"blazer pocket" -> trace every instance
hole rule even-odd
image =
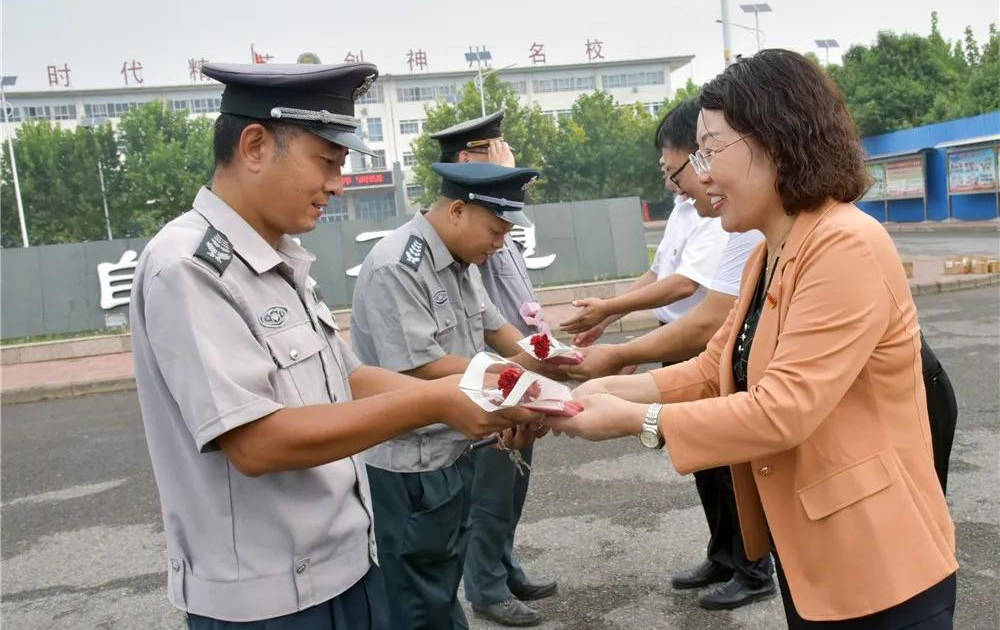
[[[849,466],[820,481],[813,483],[798,490],[799,499],[809,519],[815,521],[826,517],[846,507],[862,500],[886,488],[892,483],[889,470],[879,453]]]

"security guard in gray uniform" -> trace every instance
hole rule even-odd
[[[443,177],[442,196],[426,214],[419,214],[375,245],[362,264],[354,294],[352,316],[352,343],[363,362],[427,379],[464,372],[471,357],[488,345],[532,370],[555,373],[517,348],[521,333],[502,317],[484,290],[477,267],[500,247],[513,224],[531,225],[523,211],[523,187],[540,173],[532,169],[507,168],[490,164],[435,164],[432,169]],[[366,455],[376,518],[376,532],[387,589],[394,595],[390,604],[391,625],[399,630],[468,628],[466,618],[457,598],[467,540],[473,466],[467,437],[444,425],[434,425],[404,435],[371,449]]]
[[[201,188],[190,211],[170,222],[145,247],[136,271],[130,308],[137,387],[151,460],[160,495],[166,541],[169,601],[187,613],[188,628],[386,629],[386,594],[379,569],[368,480],[357,454],[376,443],[439,421],[468,435],[481,436],[511,427],[514,422],[536,422],[540,416],[520,410],[487,415],[460,392],[456,376],[428,383],[374,367],[363,366],[338,334],[336,324],[308,275],[314,257],[287,236],[312,229],[331,195],[342,193],[341,168],[349,150],[371,152],[355,133],[354,102],[378,76],[374,65],[205,65],[202,72],[226,84],[214,137],[215,169],[211,188]]]
[[[530,477],[530,468],[523,468],[520,473],[506,454],[495,449],[479,449],[473,455],[475,474],[472,489],[469,541],[464,570],[465,595],[476,614],[501,624],[515,626],[535,625],[542,621],[542,613],[522,602],[549,597],[558,589],[555,581],[531,582],[514,555],[513,548],[516,527],[522,514]],[[523,246],[508,234],[502,247],[479,266],[486,292],[505,318],[525,336],[539,332],[523,320],[519,310],[524,303],[537,301],[523,256]],[[441,145],[441,162],[486,162],[512,167],[516,165],[513,153],[502,135],[503,110],[484,117],[466,121],[431,134]],[[529,434],[521,451],[524,461],[531,465],[533,442]]]

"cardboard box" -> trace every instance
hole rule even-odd
[[[944,275],[955,275],[964,273],[964,263],[962,257],[951,257],[944,260]]]
[[[971,273],[978,274],[985,274],[989,273],[989,260],[985,257],[974,257],[971,261]]]
[[[909,279],[913,277],[913,262],[903,261],[903,265],[906,277]]]

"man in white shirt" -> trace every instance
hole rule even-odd
[[[682,315],[671,318],[668,324],[624,344],[591,346],[583,349],[584,361],[576,366],[568,366],[563,370],[572,378],[583,380],[616,373],[627,366],[654,361],[673,363],[688,359],[700,353],[728,315],[739,292],[743,268],[749,255],[763,239],[762,233],[754,232],[726,235],[728,239],[713,277],[703,285],[708,287],[704,298]],[[770,556],[754,562],[747,560],[742,544],[729,467],[721,467],[694,473],[696,484],[710,530],[706,560],[696,568],[676,574],[671,581],[675,589],[690,589],[722,583],[702,593],[698,600],[702,607],[710,609],[732,609],[775,595]],[[695,98],[678,106],[667,115],[658,132],[657,141],[662,151],[661,165],[668,185],[679,193],[686,193],[700,216],[715,216],[702,184],[687,163],[686,153],[697,148],[695,131],[699,109]]]
[[[590,345],[600,337],[608,325],[631,312],[646,309],[654,309],[654,314],[661,323],[666,324],[678,319],[702,300],[707,293],[707,286],[715,274],[721,255],[729,236],[722,228],[718,217],[700,216],[693,202],[685,195],[680,193],[675,196],[675,205],[670,215],[650,269],[640,276],[624,294],[610,298],[587,298],[574,301],[573,305],[580,309],[574,317],[561,324],[561,329],[575,336],[572,342],[581,346]]]

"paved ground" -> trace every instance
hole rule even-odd
[[[158,498],[151,474],[134,391],[4,407],[2,417],[2,620],[5,627],[30,630],[53,628],[183,628],[183,618],[166,602],[164,552]],[[767,629],[783,627],[779,601],[773,600],[731,613],[709,613],[696,607],[692,593],[672,593],[667,582],[670,573],[699,561],[707,534],[692,481],[674,474],[661,456],[644,451],[631,439],[598,444],[549,437],[537,446],[535,478],[518,540],[518,552],[531,574],[559,579],[560,595],[541,603],[549,629],[608,630],[621,628],[700,629]],[[1000,300],[996,287],[918,297],[922,326],[958,388],[961,414],[952,461],[949,501],[957,524],[960,563],[957,628],[977,630],[1000,627],[1000,564],[997,557],[1000,496],[996,491],[1000,429],[998,401],[1000,377]],[[497,627],[473,620],[474,629]]]
[[[985,224],[983,231],[958,228],[952,229],[938,227],[932,232],[892,232],[892,237],[902,257],[907,260],[915,257],[936,256],[943,257],[965,255],[1000,255],[1000,230],[985,231]],[[662,223],[647,225],[645,232],[647,245],[655,246],[659,244],[663,231]]]

